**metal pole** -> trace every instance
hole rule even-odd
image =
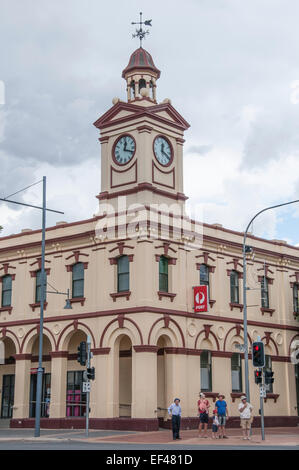
[[[86,415],[86,437],[89,437],[89,413],[90,395],[90,391],[87,391],[87,396]],[[91,346],[91,338],[89,334],[87,337],[87,369],[90,368],[90,364]],[[90,384],[90,380],[88,378],[86,382]]]
[[[246,282],[247,284],[246,269],[246,240],[248,231],[250,226],[257,216],[266,211],[272,209],[288,205],[299,202],[299,200],[295,200],[289,202],[276,205],[265,208],[258,212],[250,221],[245,230],[243,240],[243,318],[244,340],[244,344],[245,352],[244,350],[245,370],[245,385],[247,400],[250,401],[249,373],[248,360],[248,350],[247,327],[247,287]]]
[[[260,386],[260,401],[261,419],[261,428],[262,440],[265,440],[264,421],[264,397],[262,393],[261,392],[261,383]],[[262,385],[264,389],[264,374],[263,369],[259,369],[262,371]]]
[[[37,375],[36,407],[35,430],[35,437],[40,437],[40,425],[41,409],[42,393],[43,371],[42,365],[43,343],[43,322],[44,306],[46,290],[45,267],[45,239],[46,217],[46,178],[44,175],[43,180],[43,194],[42,217],[42,245],[41,268],[41,288],[40,311],[40,316],[39,339],[39,361]]]

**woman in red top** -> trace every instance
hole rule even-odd
[[[200,393],[199,395],[200,399],[198,401],[198,409],[200,421],[199,426],[199,436],[206,438],[208,437],[207,432],[208,423],[209,417],[209,409],[210,405],[208,400],[205,397],[204,393]],[[202,425],[204,425],[204,436],[202,433]]]

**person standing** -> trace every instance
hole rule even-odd
[[[179,398],[175,398],[173,403],[169,406],[168,411],[169,416],[171,416],[172,422],[172,424],[173,440],[180,439],[181,439],[180,434],[179,436],[180,429],[181,411],[180,400]]]
[[[226,421],[229,418],[228,413],[227,404],[225,400],[224,401],[225,396],[221,394],[220,394],[216,403],[215,404],[217,410],[217,414],[219,422],[219,438],[228,438],[225,433],[225,429]]]
[[[209,409],[210,405],[208,400],[205,398],[205,394],[201,392],[199,395],[198,405],[199,419],[200,419],[199,426],[199,436],[206,438],[208,437],[207,432],[208,423],[209,419]],[[204,428],[204,432],[202,432],[202,425]]]
[[[212,433],[212,438],[214,439],[218,437],[218,434],[217,436],[218,430],[219,422],[217,414],[217,409],[214,409],[213,412]]]
[[[252,410],[253,412],[253,408],[251,404],[247,402],[247,398],[244,394],[242,397],[241,395],[241,403],[239,404],[238,409],[240,413],[240,422],[243,432],[243,439],[246,440],[246,439],[250,440],[250,435],[251,425],[253,417]]]

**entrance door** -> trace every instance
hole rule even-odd
[[[1,418],[5,419],[6,418],[12,418],[12,414],[14,401],[14,392],[15,376],[16,375],[13,374],[9,375],[3,375],[2,390],[1,416]]]
[[[41,410],[41,417],[49,417],[50,399],[50,392],[51,374],[47,373],[43,375],[42,389]],[[37,374],[31,374],[30,387],[30,392],[29,413],[29,417],[34,418],[36,411],[36,403],[37,381]]]

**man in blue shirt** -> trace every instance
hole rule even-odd
[[[218,398],[217,402],[215,404],[217,410],[217,414],[219,423],[219,438],[228,438],[225,434],[225,427],[226,421],[229,417],[228,415],[227,404],[225,400],[224,401],[225,396],[223,395],[219,395]]]
[[[182,438],[179,435],[180,427],[181,411],[180,400],[179,398],[175,398],[173,403],[169,406],[168,410],[168,414],[172,417],[172,424],[173,440],[180,439]]]

